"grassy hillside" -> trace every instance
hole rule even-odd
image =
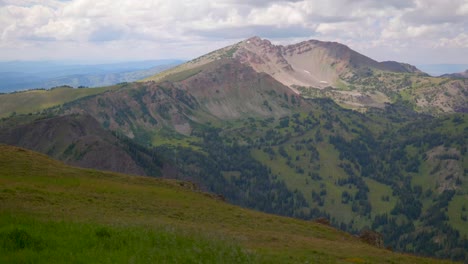
[[[172,262],[201,261],[205,263],[375,263],[443,263],[442,261],[398,254],[364,244],[354,237],[321,224],[261,213],[229,205],[212,195],[196,191],[192,184],[185,182],[123,175],[70,167],[28,150],[0,145],[0,262],[16,263],[29,262],[61,262],[71,260],[91,262],[116,263],[164,261]]]
[[[466,176],[468,156],[466,151],[468,115],[458,115],[435,118],[403,112],[395,107],[389,107],[386,112],[362,114],[338,108],[330,100],[318,101],[309,113],[298,113],[282,118],[256,119],[227,123],[220,127],[201,127],[193,131],[190,137],[168,137],[155,140],[157,152],[171,160],[182,171],[181,176],[199,183],[212,191],[222,194],[232,203],[266,212],[306,219],[325,216],[336,226],[351,232],[358,232],[364,228],[371,228],[383,233],[385,243],[400,251],[419,252],[446,258],[464,259],[465,236],[468,232],[466,220],[468,182]]]
[[[47,155],[55,159],[60,160],[69,165],[123,173],[147,176],[156,176],[161,174],[162,163],[154,152],[136,144],[132,141],[118,134],[105,129],[91,116],[84,114],[75,114],[48,118],[43,115],[23,115],[7,118],[4,122],[0,122],[0,142],[10,145],[27,148]]]
[[[0,117],[6,117],[15,114],[25,114],[38,112],[48,108],[53,107],[88,96],[94,95],[106,92],[106,91],[115,90],[122,86],[110,86],[108,87],[79,89],[75,89],[68,87],[62,87],[49,90],[31,90],[23,92],[19,92],[6,94],[0,94]]]

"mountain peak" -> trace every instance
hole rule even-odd
[[[195,68],[220,59],[233,59],[251,67],[258,72],[267,73],[278,81],[296,91],[294,87],[312,87],[322,89],[326,87],[337,87],[343,83],[341,79],[350,77],[363,69],[374,69],[395,72],[419,72],[414,66],[401,64],[396,62],[388,62],[380,63],[355,51],[343,44],[336,42],[328,42],[312,39],[284,46],[272,44],[270,40],[257,36],[253,36],[238,43],[209,53],[178,67],[149,78],[146,80],[161,80],[169,74]]]
[[[260,41],[263,39],[261,37],[257,36],[253,36],[245,40],[245,42],[254,41]]]
[[[253,36],[240,42],[209,53],[182,65],[148,79],[158,81],[186,75],[190,76],[206,70],[206,66],[214,62],[221,65],[234,61],[259,73],[267,74],[296,93],[305,96],[329,96],[335,98],[342,104],[354,109],[366,108],[370,106],[375,107],[384,107],[386,103],[390,102],[394,92],[402,88],[392,79],[404,77],[400,74],[409,74],[419,78],[428,76],[412,65],[393,61],[379,62],[357,52],[345,45],[337,42],[323,41],[312,39],[289,45],[275,45],[269,40],[257,36]]]
[[[267,39],[263,39],[257,36],[255,36],[250,38],[249,38],[244,41],[243,43],[248,45],[263,46],[272,46],[272,43]]]

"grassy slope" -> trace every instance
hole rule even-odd
[[[349,235],[331,228],[310,222],[260,213],[229,205],[206,194],[191,191],[191,184],[175,181],[123,175],[69,167],[36,153],[21,149],[2,145],[0,149],[0,248],[2,261],[41,261],[50,258],[57,261],[77,258],[76,251],[82,260],[113,262],[117,259],[122,262],[139,261],[141,255],[145,256],[144,261],[167,259],[172,260],[183,250],[190,259],[206,259],[210,262],[264,262],[363,263],[436,263],[440,261],[393,253],[366,245]],[[9,239],[17,242],[8,244]],[[155,247],[162,250],[155,253]],[[147,237],[140,236],[148,233]],[[244,250],[235,245],[240,245]]]
[[[0,117],[5,117],[11,115],[14,111],[17,114],[25,114],[32,113],[73,101],[83,97],[89,96],[102,93],[106,91],[118,89],[121,86],[108,86],[110,87],[76,89],[68,88],[57,88],[50,90],[33,90],[22,92],[6,94],[0,95]]]
[[[179,81],[183,80],[200,72],[204,68],[203,66],[217,60],[221,58],[232,58],[233,54],[236,50],[238,44],[233,44],[235,45],[225,47],[214,51],[177,66],[148,77],[140,81],[157,81],[157,82],[165,80],[172,81]]]
[[[373,217],[377,214],[381,214],[390,212],[394,207],[396,203],[396,198],[393,196],[391,187],[387,185],[378,182],[372,179],[368,178],[364,178],[365,181],[369,188],[369,199],[371,203],[373,210]],[[383,199],[383,197],[388,197],[388,201]]]
[[[278,128],[275,124],[271,124],[270,128],[284,135],[289,134],[286,142],[271,148],[277,153],[272,160],[264,151],[257,149],[252,149],[252,156],[270,169],[279,179],[284,181],[290,190],[297,190],[301,192],[311,207],[316,207],[327,212],[330,216],[345,222],[356,221],[356,227],[361,228],[367,225],[370,226],[371,222],[366,218],[356,219],[360,216],[352,212],[351,202],[345,204],[341,202],[342,198],[342,192],[346,191],[353,195],[357,192],[356,188],[350,185],[340,186],[336,184],[336,180],[348,178],[346,174],[339,166],[341,162],[339,158],[339,152],[331,145],[324,141],[319,143],[313,143],[319,153],[320,160],[310,163],[310,152],[300,140],[314,138],[317,128],[312,129],[299,136],[293,132],[294,122],[290,120],[288,128]],[[318,205],[312,198],[312,192],[320,193],[322,190],[326,190],[327,194],[321,197],[325,200],[323,206]],[[278,154],[279,146],[283,146],[290,157],[293,167],[287,166],[287,159]],[[308,172],[316,172],[321,176],[322,180],[314,180],[308,174]],[[296,166],[303,168],[306,173],[298,173],[295,169]],[[293,147],[294,142],[304,147],[300,150],[297,150]],[[321,112],[316,110],[314,113],[318,121]],[[308,115],[302,115],[300,119],[306,118]],[[325,139],[328,132],[323,131]],[[261,130],[260,125],[257,130]],[[381,205],[379,202],[375,205]]]
[[[71,260],[77,263],[187,263],[193,262],[200,263],[220,263],[224,262],[243,263],[249,263],[254,259],[254,255],[247,252],[237,245],[223,240],[187,234],[180,231],[163,228],[152,230],[140,227],[121,227],[63,221],[42,221],[22,216],[0,215],[0,263],[39,263],[47,261],[49,263],[64,263]]]
[[[461,236],[468,236],[468,227],[467,222],[462,220],[462,216],[468,216],[468,187],[466,183],[466,171],[468,171],[468,159],[466,158],[466,154],[461,154],[457,152],[461,161],[453,168],[453,164],[442,163],[441,160],[422,160],[419,173],[415,174],[412,174],[412,184],[421,186],[423,188],[423,192],[429,190],[436,190],[439,182],[444,182],[436,176],[440,171],[444,172],[445,171],[453,173],[462,180],[463,184],[457,186],[455,195],[447,207],[447,214],[449,218],[449,222],[456,230],[460,232]],[[457,135],[463,136],[463,142],[466,142],[467,136],[466,131],[468,131],[466,125],[455,125],[454,120],[456,116],[462,120],[461,124],[468,124],[468,115],[464,114],[460,114],[453,117],[448,117],[444,118],[440,125],[434,129],[437,132],[448,136],[446,137]],[[423,204],[426,208],[433,203],[432,197],[428,197],[422,200]],[[437,171],[436,167],[441,165],[441,167]],[[437,173],[431,173],[435,170]],[[441,149],[449,149],[445,147]]]

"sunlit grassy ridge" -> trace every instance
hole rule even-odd
[[[155,262],[151,260],[200,261],[207,263],[237,263],[241,262],[282,263],[391,263],[438,263],[442,261],[394,253],[367,245],[350,235],[320,224],[261,213],[230,205],[205,193],[195,191],[190,183],[177,181],[124,175],[69,167],[36,153],[18,148],[1,145],[0,150],[0,246],[2,262],[40,262],[50,258],[59,262],[70,259],[88,262],[111,262],[117,261]]]
[[[42,110],[69,102],[88,96],[99,94],[108,91],[117,89],[121,86],[108,86],[110,87],[74,89],[67,87],[56,88],[49,90],[34,90],[0,95],[0,117],[5,117],[14,113],[17,114],[25,114],[37,112]]]

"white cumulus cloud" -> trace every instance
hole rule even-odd
[[[421,63],[436,57],[430,55],[437,53],[438,60],[426,62],[467,63],[467,59],[453,54],[467,54],[468,0],[327,0],[295,0],[291,1],[267,0],[190,0],[174,0],[170,1],[150,0],[0,0],[0,60],[57,58],[68,59],[118,59],[191,58],[254,35],[268,38],[277,43],[290,43],[311,38],[341,42],[376,59],[391,59],[416,63]],[[441,56],[445,51],[448,56]]]

